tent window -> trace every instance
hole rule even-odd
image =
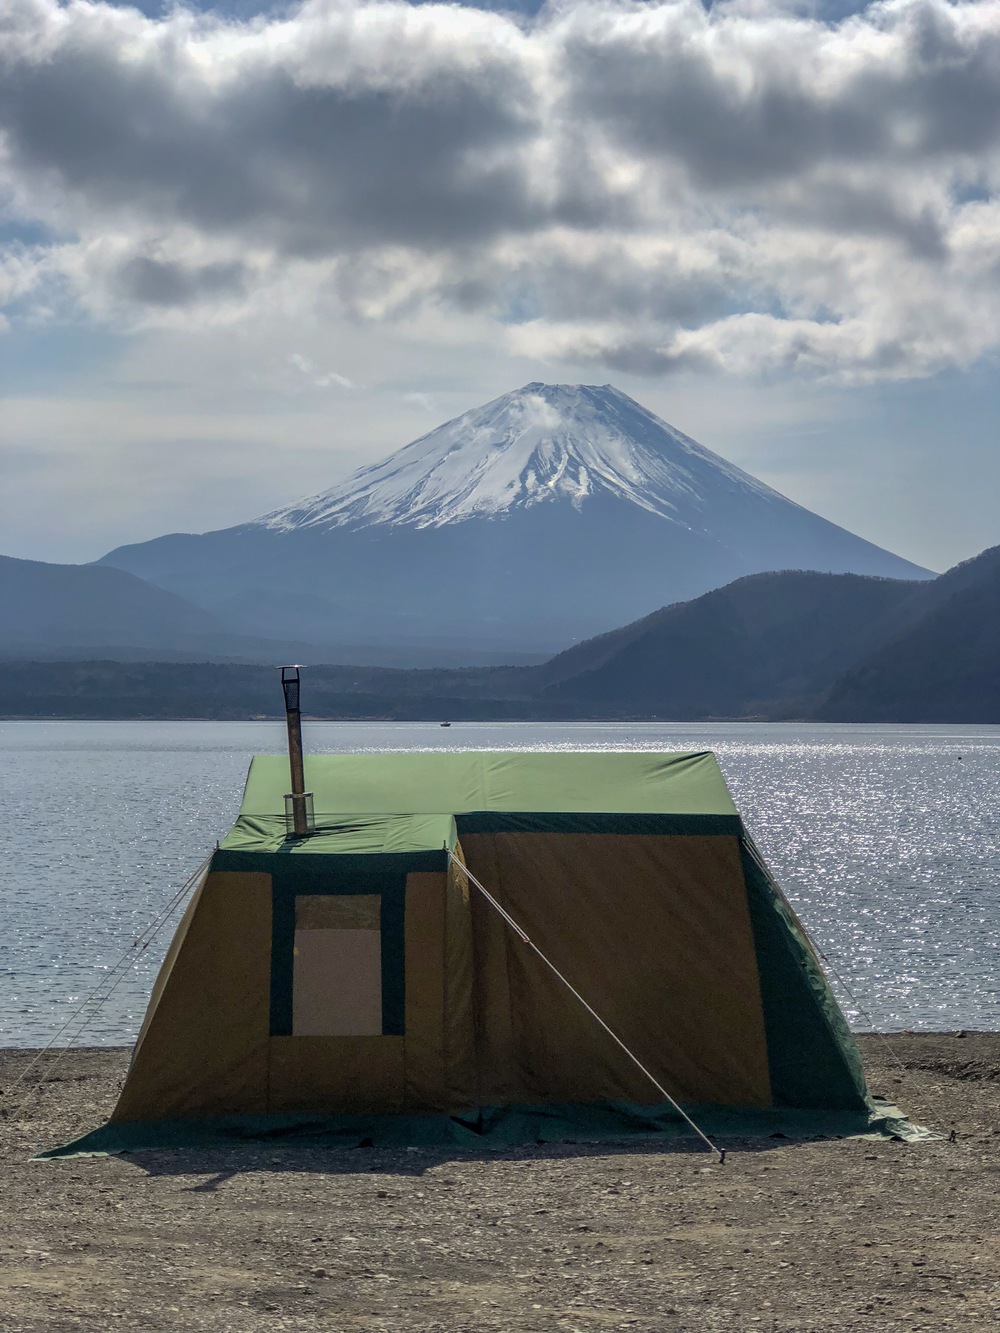
[[[358,1036],[379,1035],[383,1032],[381,902],[380,895],[335,895],[296,896],[292,1007],[292,1034],[306,1036]]]

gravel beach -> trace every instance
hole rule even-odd
[[[5,1333],[63,1333],[70,1330],[142,1330],[146,1333],[248,1333],[266,1330],[419,1330],[423,1333],[597,1333],[608,1328],[640,1333],[748,1333],[995,1329],[1000,1326],[1000,1034],[899,1034],[861,1038],[872,1091],[898,1103],[912,1119],[956,1138],[918,1144],[862,1139],[797,1143],[784,1140],[728,1141],[725,1165],[687,1140],[536,1146],[486,1153],[317,1148],[288,1143],[38,1163],[27,1157],[98,1125],[111,1109],[128,1052],[106,1048],[47,1055],[17,1091],[10,1087],[34,1052],[0,1051],[3,1229],[0,1238],[0,1329]]]

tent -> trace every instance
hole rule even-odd
[[[351,1142],[419,1143],[566,1137],[678,1125],[664,1098],[522,936],[526,936],[679,1103],[730,1128],[786,1126],[793,1122],[860,1130],[874,1122],[859,1054],[806,935],[749,838],[712,753],[439,752],[324,755],[306,759],[306,783],[313,793],[314,826],[306,837],[289,837],[284,810],[289,766],[277,755],[253,758],[237,823],[211,858],[162,965],[117,1106],[108,1125],[69,1149],[107,1151],[146,1143],[203,1142],[217,1134],[321,1131]],[[517,928],[475,887],[487,888]]]

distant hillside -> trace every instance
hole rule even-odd
[[[0,556],[0,639],[7,654],[22,648],[86,648],[109,643],[132,647],[139,645],[173,650],[182,641],[209,637],[221,630],[217,617],[177,596],[110,567],[49,564]]]
[[[107,661],[8,662],[0,673],[0,718],[158,719],[184,718],[233,720],[281,716],[282,704],[277,672],[270,666],[218,663],[191,664]],[[339,719],[362,718],[398,720],[495,720],[573,716],[572,706],[561,709],[524,700],[489,695],[490,670],[414,671],[338,666],[313,666],[306,673],[305,704],[308,716]]]
[[[901,611],[915,590],[912,582],[842,574],[782,572],[747,577],[692,601],[667,607],[633,624],[577,646],[531,672],[545,699],[625,714],[677,718],[808,712],[839,674],[880,642],[886,618]]]
[[[928,587],[914,604],[925,608],[919,618],[861,659],[839,678],[817,710],[817,715],[831,721],[859,721],[1000,723],[1000,547],[995,547],[949,571]]]
[[[62,565],[0,556],[0,659],[79,661],[82,657],[119,662],[157,661],[164,662],[246,662],[317,661],[329,656],[331,651],[306,641],[236,632],[225,619],[130,573],[105,565]],[[340,661],[377,665],[398,663],[401,654],[387,648],[353,645],[340,648]],[[405,656],[413,666],[462,661],[461,649],[431,646],[409,648]],[[497,661],[496,655],[471,653],[468,661]],[[522,655],[521,660],[538,661],[541,655]]]

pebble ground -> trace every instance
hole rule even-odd
[[[256,1145],[206,1152],[159,1152],[34,1164],[27,1156],[97,1125],[112,1106],[128,1053],[111,1049],[71,1051],[54,1069],[48,1055],[27,1088],[9,1089],[31,1052],[0,1051],[0,1207],[0,1331],[5,1332],[270,1333],[274,1330],[399,1333],[751,1333],[826,1333],[1000,1329],[1000,1034],[892,1035],[892,1056],[875,1037],[861,1038],[873,1092],[890,1096],[914,1119],[956,1137],[915,1146],[886,1140],[729,1142],[725,1166],[687,1142],[538,1146],[482,1154]]]

